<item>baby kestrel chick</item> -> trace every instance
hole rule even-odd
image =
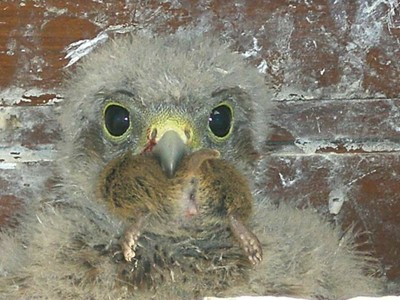
[[[242,56],[214,38],[185,33],[160,37],[130,35],[110,41],[86,57],[67,77],[63,92],[66,97],[58,111],[64,139],[58,146],[59,156],[55,163],[54,171],[58,184],[42,198],[29,201],[18,221],[19,227],[0,233],[0,298],[10,299],[192,299],[202,296],[268,295],[273,294],[326,299],[342,299],[359,294],[377,295],[382,281],[370,276],[375,266],[352,247],[352,233],[344,236],[309,210],[300,211],[282,203],[277,207],[269,203],[266,192],[259,190],[267,161],[262,150],[271,128],[272,90],[265,77],[246,62]]]

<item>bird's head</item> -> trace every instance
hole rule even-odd
[[[257,146],[268,135],[264,112],[269,108],[270,98],[269,90],[257,70],[247,64],[239,54],[230,52],[226,46],[211,38],[174,35],[156,39],[134,36],[111,42],[86,58],[71,76],[68,82],[62,122],[66,135],[66,153],[73,156],[72,173],[80,171],[88,178],[95,178],[107,163],[129,151],[135,154],[150,154],[156,157],[165,173],[170,177],[174,175],[182,158],[189,153],[203,148],[216,149],[221,153],[221,157],[241,169],[248,167],[254,160]]]
[[[234,114],[232,106],[228,101],[224,101],[213,107],[208,112],[206,109],[198,110],[192,116],[190,111],[170,104],[151,109],[144,107],[137,106],[133,111],[126,105],[121,102],[110,101],[106,101],[103,111],[103,133],[106,138],[117,143],[126,143],[131,139],[130,145],[134,144],[132,151],[136,154],[151,154],[156,157],[165,173],[169,177],[173,176],[183,156],[196,150],[206,147],[221,148],[228,139],[234,128]],[[135,102],[133,93],[131,96],[131,101]]]

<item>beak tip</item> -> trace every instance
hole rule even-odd
[[[157,143],[153,150],[165,174],[170,178],[174,176],[175,172],[178,167],[181,160],[186,151],[186,145],[175,131],[167,131]]]
[[[176,170],[176,164],[172,164],[172,163],[168,165],[166,165],[161,163],[162,168],[164,172],[167,176],[168,178],[172,178],[175,174]]]

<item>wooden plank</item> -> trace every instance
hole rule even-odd
[[[373,141],[388,138],[393,138],[399,141],[400,135],[400,124],[398,121],[400,117],[400,99],[332,99],[328,100],[299,100],[278,102],[278,109],[274,121],[280,126],[284,128],[293,134],[295,138],[306,137],[312,139],[339,140],[344,138],[357,140],[360,139]]]
[[[277,128],[273,138],[269,143],[270,146],[277,145],[281,146],[295,144],[304,152],[308,153],[319,152],[385,152],[398,151],[400,146],[400,128],[399,124],[400,114],[400,99],[341,99],[339,100],[299,100],[278,102],[277,109],[273,118]]]

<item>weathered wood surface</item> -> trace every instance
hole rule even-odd
[[[101,41],[122,31],[145,29],[161,33],[188,29],[211,32],[233,41],[232,48],[239,51],[275,84],[277,107],[274,117],[275,132],[272,139],[266,142],[266,149],[274,151],[266,162],[264,183],[271,201],[290,201],[301,207],[312,206],[322,214],[346,228],[355,222],[358,229],[369,232],[368,238],[375,256],[382,260],[384,270],[391,279],[400,280],[400,155],[400,15],[399,2],[395,0],[320,1],[192,1],[63,1],[59,0],[11,1],[0,2],[0,226],[6,224],[9,216],[21,209],[22,203],[31,196],[35,188],[44,186],[50,175],[48,170],[55,155],[54,144],[61,138],[58,126],[53,117],[55,104],[63,99],[57,90],[62,80],[63,69],[77,52],[75,48],[67,48],[74,42],[87,39]]]

